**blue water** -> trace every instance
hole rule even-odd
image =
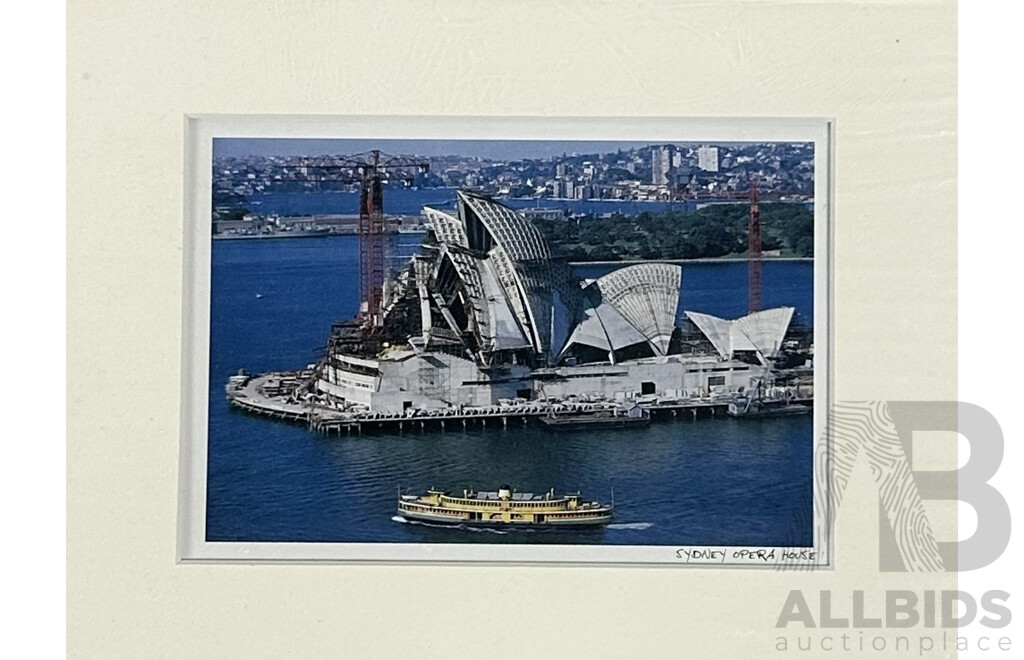
[[[810,545],[812,425],[810,416],[759,421],[719,419],[657,423],[640,431],[547,432],[537,427],[342,437],[319,437],[303,428],[247,415],[229,408],[222,391],[227,377],[242,367],[251,372],[302,367],[317,359],[332,321],[350,318],[358,308],[358,246],[354,236],[260,241],[218,241],[213,244],[207,539],[211,541],[576,543],[643,545]],[[617,523],[604,530],[485,531],[435,528],[392,521],[396,487],[493,488],[507,481],[522,490],[581,489],[586,496],[605,499],[614,488]],[[746,267],[743,263],[685,264],[682,307],[728,317],[743,314],[746,302]],[[766,305],[793,304],[809,322],[812,316],[812,269],[809,263],[766,262],[763,293]],[[395,252],[409,254],[422,237],[401,235]]]

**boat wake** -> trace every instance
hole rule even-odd
[[[514,530],[505,530],[486,527],[474,527],[461,525],[457,525],[456,528],[462,530],[474,532],[481,532],[504,535],[509,533]],[[528,530],[515,530],[518,531],[530,531]]]
[[[614,523],[607,525],[607,529],[628,530],[635,530],[639,531],[648,529],[654,526],[654,523],[644,522],[638,522],[636,523]]]
[[[453,525],[433,524],[428,522],[416,520],[411,520],[399,515],[391,516],[392,521],[400,523],[432,528],[452,530],[452,529],[473,532],[479,532],[504,535],[509,533],[514,530],[505,530],[486,527],[477,527],[462,525]],[[513,531],[530,531],[532,530],[515,530]]]

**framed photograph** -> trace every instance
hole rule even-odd
[[[686,566],[827,566],[829,553],[827,517],[831,127],[829,120],[766,120],[346,117],[313,119],[203,116],[189,122],[188,329],[182,523],[180,553],[183,560],[274,560],[658,563]]]
[[[958,541],[955,503],[912,498],[876,464],[893,456],[903,478],[931,468],[948,474],[919,480],[933,487],[958,466],[956,436],[922,423],[904,435],[882,423],[887,403],[957,400],[956,5],[943,2],[482,3],[459,0],[428,6],[365,1],[293,3],[160,1],[129,7],[71,3],[68,8],[67,636],[69,658],[409,657],[724,658],[809,656],[848,635],[863,657],[912,633],[916,657],[949,657],[948,628],[872,629],[893,589],[913,590],[922,604],[960,587],[940,551]]]

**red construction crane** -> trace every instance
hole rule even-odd
[[[383,298],[383,287],[386,273],[385,230],[383,207],[383,184],[393,176],[411,181],[413,171],[424,173],[429,171],[429,162],[402,156],[391,156],[376,149],[366,153],[346,156],[303,159],[299,165],[309,170],[342,171],[330,177],[335,180],[360,183],[359,224],[360,320],[370,328],[378,327],[382,324]]]
[[[751,180],[750,199],[750,213],[748,225],[748,314],[762,310],[762,253],[761,220],[759,205],[758,183],[756,177]]]
[[[762,238],[759,202],[763,199],[781,201],[786,194],[777,190],[764,194],[760,193],[757,177],[751,177],[749,191],[727,191],[698,193],[687,195],[680,195],[680,199],[708,203],[725,203],[735,201],[749,200],[750,206],[748,225],[748,313],[762,311]]]

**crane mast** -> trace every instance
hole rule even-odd
[[[342,174],[334,175],[336,180],[360,183],[358,236],[359,240],[359,275],[360,305],[359,318],[363,325],[371,329],[380,327],[383,322],[383,288],[386,275],[386,231],[383,204],[383,187],[392,175],[407,180],[413,179],[409,171],[429,172],[429,162],[407,157],[386,155],[377,149],[366,153],[349,156],[310,159],[302,162],[306,168],[355,172],[354,176]]]
[[[761,220],[759,205],[758,183],[756,179],[752,179],[750,194],[750,212],[748,224],[748,314],[762,310],[762,253]]]

